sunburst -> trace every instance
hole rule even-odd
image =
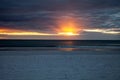
[[[70,36],[74,36],[79,35],[80,29],[79,27],[78,29],[78,26],[76,22],[75,23],[75,19],[71,18],[66,18],[62,20],[57,22],[58,23],[58,27],[56,29],[57,34],[59,35]]]

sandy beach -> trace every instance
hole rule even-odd
[[[41,50],[39,51],[0,51],[0,80],[119,80],[120,78],[120,57],[119,50],[117,51],[68,51],[50,50],[46,51],[46,50],[41,51]]]

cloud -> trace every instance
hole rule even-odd
[[[32,11],[27,13],[26,12],[22,12],[20,13],[14,12],[2,14],[0,14],[0,28],[5,27],[3,28],[20,29],[36,31],[40,31],[47,32],[47,31],[52,32],[52,29],[56,27],[57,27],[56,24],[57,21],[63,21],[62,19],[71,17],[77,20],[76,24],[80,25],[77,27],[90,28],[109,28],[107,29],[112,28],[120,28],[120,15],[119,17],[120,13],[120,9],[118,8],[109,8],[105,9],[99,9],[83,11],[78,10],[68,11],[34,11],[36,12]]]
[[[110,34],[117,35],[115,34],[120,34],[120,28],[111,28],[109,29],[85,29],[82,31],[87,32],[93,32],[97,33]]]
[[[79,26],[77,27],[85,29],[88,31],[83,31],[87,33],[89,32],[94,33],[100,33],[108,35],[112,35],[113,33],[117,34],[119,33],[120,23],[120,1],[118,0],[0,0],[0,30],[1,28],[12,29],[23,30],[32,32],[36,32],[45,33],[47,32],[52,34],[54,30],[58,25],[57,26],[57,21],[65,21],[61,19],[71,17],[77,20],[76,21],[75,23]],[[98,32],[95,32],[97,28],[98,30],[99,28]],[[89,30],[87,30],[88,28]],[[92,30],[93,28],[93,32]]]
[[[29,10],[27,9],[44,10],[66,10],[71,9],[69,10],[74,9],[86,9],[97,8],[101,8],[116,7],[120,7],[120,1],[118,0],[0,0],[0,4],[1,10],[2,8],[4,12],[5,11],[12,9],[16,9],[14,10],[20,9]]]

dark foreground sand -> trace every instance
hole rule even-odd
[[[46,51],[42,50],[44,51],[0,51],[0,80],[120,80],[120,53],[119,49],[118,51],[62,51],[54,50]]]

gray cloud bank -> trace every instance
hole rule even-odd
[[[118,0],[0,0],[0,4],[1,10],[2,8],[7,10],[8,9],[21,9],[19,8],[24,9],[32,9],[47,10],[57,10],[72,9],[81,9],[96,8],[100,8],[115,7],[119,7],[120,5],[120,1]]]
[[[98,9],[83,11],[78,10],[66,11],[39,11],[33,12],[33,11],[26,13],[25,12],[19,13],[14,12],[2,14],[0,14],[0,27],[9,28],[24,29],[39,30],[37,29],[43,30],[47,30],[48,28],[48,30],[52,27],[56,27],[56,22],[57,20],[61,20],[68,17],[72,17],[77,20],[77,24],[81,25],[79,26],[84,26],[86,28],[120,28],[120,9],[118,8],[108,8],[106,9]]]

